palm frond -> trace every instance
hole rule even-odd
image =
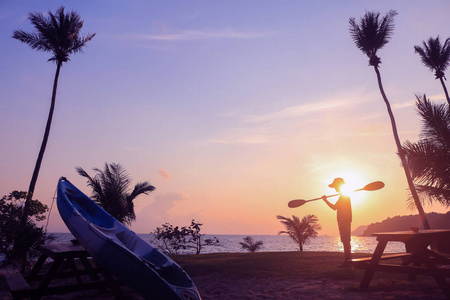
[[[423,47],[419,46],[414,46],[415,52],[419,54],[421,58],[422,63],[432,71],[435,71],[436,78],[444,77],[444,73],[446,69],[450,63],[450,40],[448,37],[442,45],[438,36],[435,38],[431,37],[426,41],[422,41]]]
[[[75,168],[81,176],[88,178],[88,184],[93,190],[93,196],[94,200],[113,216],[118,220],[126,224],[129,224],[136,219],[133,200],[140,194],[147,194],[156,188],[147,182],[141,182],[136,184],[132,192],[130,194],[130,188],[131,180],[128,173],[120,164],[112,163],[111,164],[105,163],[103,170],[96,168],[92,169],[97,173],[92,177],[80,167]]]
[[[96,34],[88,34],[83,36],[79,33],[84,23],[75,11],[65,13],[64,7],[59,7],[54,15],[50,10],[47,18],[41,13],[29,13],[29,19],[36,29],[36,33],[29,33],[19,30],[14,32],[13,37],[29,45],[31,48],[39,51],[52,52],[53,56],[48,60],[62,63],[68,61],[70,54],[75,53],[82,52],[82,49]]]
[[[428,139],[437,144],[444,145],[450,150],[450,111],[447,104],[434,104],[423,95],[423,99],[416,95],[417,100],[416,103],[417,110],[419,114],[422,118],[422,130],[421,137]]]
[[[376,56],[378,50],[382,48],[390,39],[394,30],[394,18],[398,13],[394,10],[390,10],[380,21],[380,12],[366,11],[365,15],[357,22],[355,18],[350,18],[349,21],[350,28],[349,28],[351,36],[357,47],[359,49],[368,56],[371,62],[371,65],[380,63],[380,59]]]

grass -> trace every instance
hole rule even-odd
[[[322,278],[326,277],[332,279],[359,279],[362,275],[362,271],[351,268],[341,268],[337,266],[343,262],[343,254],[338,252],[258,252],[254,253],[218,253],[198,255],[180,255],[171,257],[189,274],[193,276],[200,276],[210,274],[219,273],[227,276],[252,277],[256,279],[276,278],[290,278],[295,277],[299,278],[312,279]],[[369,256],[369,254],[355,254],[354,257],[362,257]]]

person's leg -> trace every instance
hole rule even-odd
[[[344,261],[347,262],[351,260],[351,223],[349,222],[340,222],[339,225],[339,231],[342,244],[343,242],[344,252]]]

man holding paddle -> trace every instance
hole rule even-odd
[[[343,195],[341,188],[345,183],[342,178],[335,178],[333,182],[328,187],[335,188],[338,193],[333,195],[325,196],[308,200],[296,199],[289,201],[288,206],[291,208],[297,208],[309,202],[323,199],[332,210],[337,210],[337,218],[339,229],[340,237],[344,247],[345,262],[341,266],[349,266],[351,258],[351,233],[352,211],[351,202],[350,197]],[[382,189],[385,185],[382,181],[374,181],[361,188],[354,191],[374,191]],[[327,198],[335,196],[340,196],[338,200],[335,204],[330,203]]]
[[[340,239],[343,244],[344,252],[344,262],[341,266],[349,266],[351,258],[351,233],[352,211],[351,202],[350,197],[342,195],[341,188],[345,183],[342,178],[335,178],[333,182],[328,186],[334,188],[337,192],[341,194],[338,200],[335,204],[330,203],[325,195],[321,197],[327,205],[332,209],[337,211],[337,220],[339,229]]]

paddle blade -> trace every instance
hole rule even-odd
[[[377,181],[370,183],[367,185],[362,189],[360,190],[369,191],[375,191],[383,188],[386,185],[381,181]]]
[[[304,205],[307,201],[301,199],[297,199],[295,200],[291,200],[288,204],[288,205],[290,208],[294,208]]]

